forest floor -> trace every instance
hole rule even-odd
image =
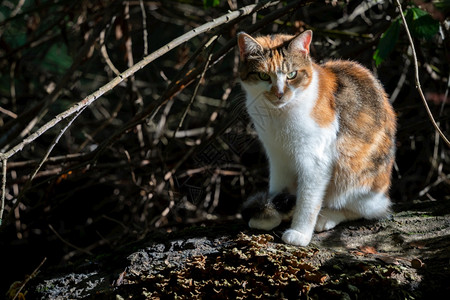
[[[27,293],[27,299],[138,299],[205,298],[228,299],[248,298],[325,299],[436,299],[450,292],[450,206],[444,201],[426,201],[396,207],[392,218],[376,222],[358,221],[343,224],[330,231],[316,234],[308,247],[294,247],[283,244],[280,238],[283,228],[267,233],[249,230],[241,220],[186,228],[168,235],[156,233],[138,244],[124,246],[116,252],[93,258],[89,258],[65,268],[48,268],[28,283],[22,291]]]

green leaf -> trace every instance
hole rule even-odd
[[[72,59],[68,52],[66,44],[61,43],[57,43],[52,45],[52,46],[46,54],[41,64],[44,69],[51,72],[58,74],[62,74],[70,67],[72,63]]]
[[[397,18],[382,35],[379,42],[376,50],[373,56],[377,67],[388,57],[395,47],[396,43],[398,39],[401,26],[401,20]]]
[[[204,9],[205,8],[215,7],[218,6],[220,4],[220,0],[203,0]]]
[[[427,12],[417,7],[411,7],[407,9],[406,12],[407,15],[410,14],[412,18],[412,21],[429,14]]]
[[[425,11],[419,8],[415,7],[411,7],[406,10],[406,15],[405,17],[412,35],[418,38],[430,39],[439,32],[439,21],[435,20]]]
[[[438,21],[433,19],[430,15],[426,15],[417,19],[413,24],[413,31],[415,36],[419,38],[431,39],[434,36],[438,33],[439,29],[439,23]]]

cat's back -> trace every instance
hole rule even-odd
[[[335,108],[338,115],[341,130],[347,130],[363,139],[368,139],[377,129],[389,131],[388,135],[393,137],[395,130],[395,113],[381,84],[368,69],[356,62],[343,60],[337,60],[324,63],[321,67],[329,72],[333,73],[335,79],[334,92]]]
[[[341,106],[348,105],[354,105],[375,109],[379,108],[386,99],[386,95],[382,86],[379,81],[375,78],[369,70],[358,63],[352,61],[342,60],[332,60],[334,61],[329,61],[322,65],[323,68],[335,74],[336,84],[335,96],[337,99],[337,105]]]

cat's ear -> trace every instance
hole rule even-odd
[[[310,50],[310,46],[312,38],[312,32],[311,30],[307,30],[293,39],[290,43],[288,47],[289,51],[294,52],[304,52],[305,54],[309,54]]]
[[[262,46],[253,38],[249,35],[243,32],[239,32],[237,36],[238,40],[238,44],[240,52],[240,56],[242,60],[246,60],[247,57],[251,54],[252,54],[264,51],[263,50]]]

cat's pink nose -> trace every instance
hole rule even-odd
[[[282,91],[278,91],[274,94],[276,95],[278,99],[281,99],[283,97],[284,93]]]

